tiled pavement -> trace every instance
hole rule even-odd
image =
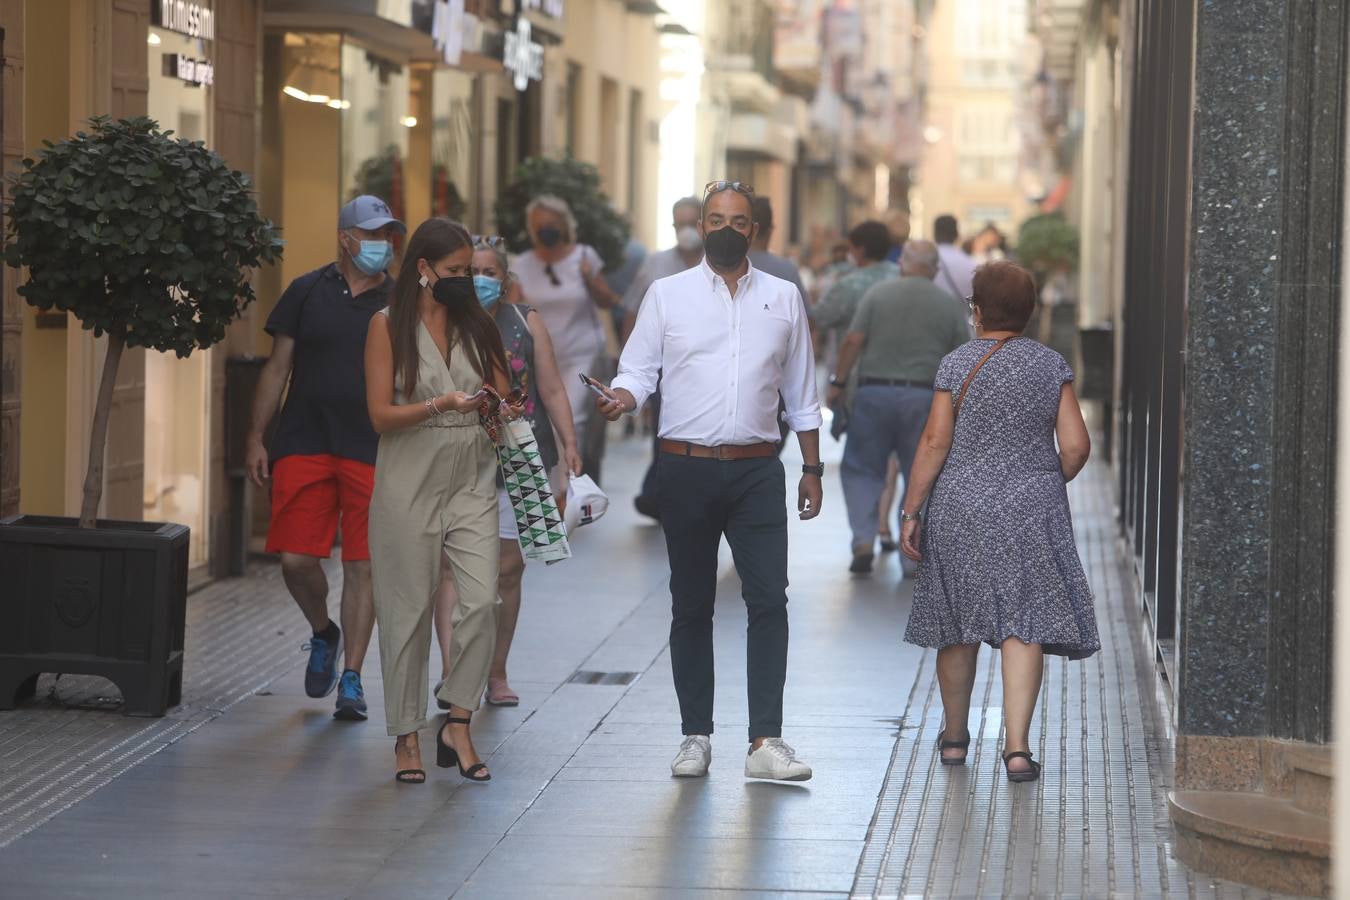
[[[931,745],[940,719],[930,655],[899,641],[910,599],[892,556],[872,579],[849,581],[841,495],[832,476],[821,521],[792,524],[792,637],[785,736],[816,769],[816,779],[801,785],[746,783],[740,772],[744,724],[744,617],[733,574],[722,581],[717,628],[719,694],[713,772],[707,780],[673,782],[666,767],[678,741],[678,714],[669,681],[667,569],[659,530],[636,519],[627,502],[645,459],[640,441],[615,446],[607,472],[615,503],[606,519],[577,535],[575,561],[530,571],[512,671],[522,706],[479,712],[474,733],[495,774],[491,785],[471,785],[433,768],[424,788],[392,784],[392,741],[384,735],[377,664],[366,667],[373,722],[357,726],[331,720],[329,702],[305,699],[300,686],[304,629],[272,567],[261,566],[250,579],[212,586],[191,598],[185,704],[163,720],[128,719],[110,710],[97,681],[45,678],[37,702],[0,717],[0,897],[295,896],[405,897],[1014,896],[1265,897],[1188,871],[1171,859],[1164,796],[1169,770],[1148,674],[1138,670],[1133,618],[1115,560],[1106,476],[1094,466],[1072,487],[1081,549],[1097,592],[1105,651],[1086,663],[1048,665],[1038,752],[1047,769],[1038,785],[1009,786],[998,771],[999,688],[993,655],[983,655],[970,768],[936,767]],[[640,673],[630,684],[587,684],[568,681],[577,670]]]

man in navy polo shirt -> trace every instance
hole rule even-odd
[[[304,686],[309,697],[324,697],[338,687],[335,718],[360,721],[368,717],[360,673],[374,625],[367,527],[378,439],[367,416],[363,359],[369,318],[389,303],[392,279],[385,273],[393,258],[391,236],[407,231],[382,200],[366,194],[347,203],[338,215],[338,260],[297,278],[281,296],[265,327],[274,340],[272,354],[262,371],[254,401],[248,460],[249,475],[260,487],[270,474],[272,513],[266,551],[280,554],[285,584],[313,629]],[[328,582],[320,562],[330,556],[340,523],[342,536],[343,586],[339,627],[328,615]],[[269,454],[262,437],[285,392],[287,396]],[[346,655],[339,678],[338,656]]]

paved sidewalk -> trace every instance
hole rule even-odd
[[[336,723],[330,702],[303,697],[304,627],[270,565],[246,580],[212,586],[191,598],[186,703],[163,721],[128,719],[108,710],[98,683],[65,679],[26,708],[0,717],[0,897],[263,896],[425,897],[934,896],[1267,896],[1189,873],[1171,858],[1163,791],[1168,776],[1146,677],[1141,678],[1114,551],[1105,473],[1095,467],[1073,488],[1081,547],[1098,595],[1106,652],[1086,664],[1050,664],[1040,751],[1047,773],[1038,785],[1009,786],[997,768],[998,681],[988,653],[973,719],[973,766],[955,772],[933,765],[932,741],[939,715],[929,654],[900,642],[910,597],[893,555],[867,580],[847,577],[848,541],[837,477],[830,475],[822,519],[792,525],[792,639],[785,736],[817,771],[804,785],[747,783],[741,773],[745,725],[744,612],[733,573],[721,580],[716,627],[719,687],[713,771],[708,779],[673,782],[667,769],[680,737],[667,653],[668,573],[660,530],[635,516],[629,502],[646,460],[643,440],[614,445],[606,474],[614,502],[608,517],[576,536],[574,561],[529,570],[511,674],[523,705],[479,712],[474,735],[494,774],[491,784],[477,786],[431,766],[427,786],[394,785],[392,739],[384,736],[377,660],[366,666],[371,723]],[[424,761],[432,762],[432,737],[423,735]]]

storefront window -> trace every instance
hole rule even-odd
[[[475,166],[476,132],[474,126],[474,82],[473,77],[457,70],[438,68],[433,73],[432,170],[432,213],[465,222],[477,222],[480,211],[474,208],[475,186],[470,182]]]
[[[410,108],[411,96],[408,69],[382,57],[351,41],[344,41],[342,47],[341,173],[343,202],[361,194],[371,194],[387,201],[397,218],[406,219],[408,207],[404,172],[407,162],[411,129],[419,125],[415,110]]]
[[[191,532],[190,557],[193,565],[206,562],[209,515],[207,497],[210,351],[198,350],[184,360],[169,354],[148,352],[146,360],[144,467],[144,519],[152,521],[170,521],[188,526]],[[148,114],[163,127],[188,140],[211,142],[211,99],[214,76],[212,42],[160,27],[151,27],[146,35],[149,70]]]

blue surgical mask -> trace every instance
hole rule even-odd
[[[491,307],[500,297],[502,289],[502,283],[496,279],[485,275],[476,275],[473,279],[474,286],[480,303],[485,308]]]
[[[372,276],[385,271],[394,257],[391,243],[386,240],[360,240],[360,252],[352,257],[354,264],[364,273]]]

